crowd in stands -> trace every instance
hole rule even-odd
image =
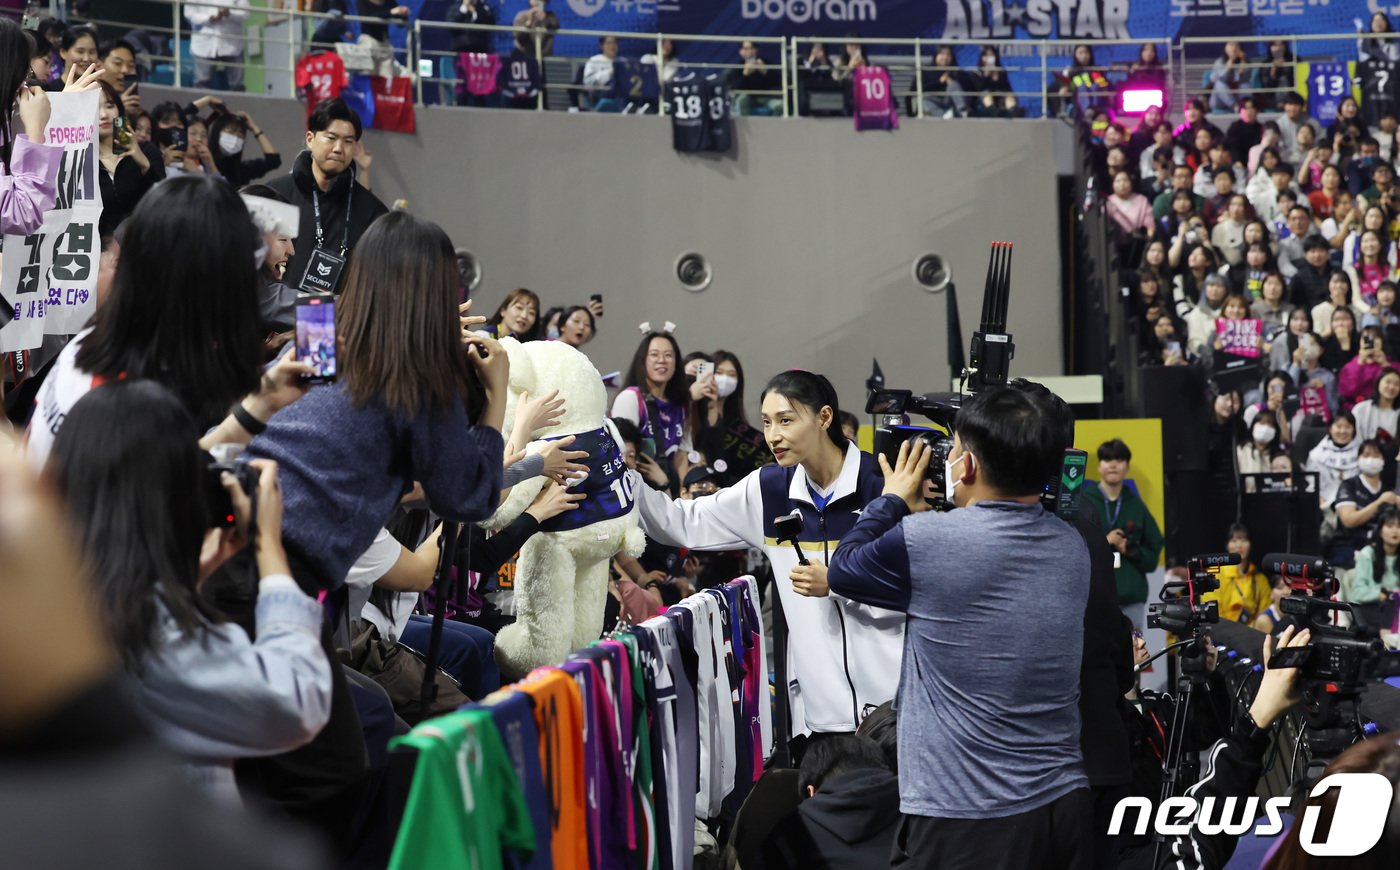
[[[1341,98],[1335,120],[1325,127],[1310,116],[1304,96],[1292,90],[1286,43],[1270,43],[1267,66],[1254,62],[1256,95],[1240,71],[1245,55],[1239,43],[1229,43],[1211,74],[1210,94],[1184,103],[1184,121],[1174,127],[1154,108],[1129,123],[1089,114],[1093,180],[1121,277],[1128,330],[1141,365],[1202,368],[1210,390],[1208,444],[1212,500],[1232,507],[1210,512],[1210,540],[1225,543],[1229,524],[1238,519],[1238,493],[1255,491],[1254,475],[1274,475],[1291,485],[1316,474],[1322,551],[1341,571],[1342,599],[1375,606],[1395,589],[1359,579],[1376,562],[1359,560],[1383,527],[1377,512],[1395,498],[1400,338],[1400,317],[1396,311],[1400,192],[1396,185],[1395,112],[1386,106],[1370,113],[1369,125],[1352,96]],[[1268,585],[1258,576],[1244,621],[1253,621],[1268,602]],[[1364,56],[1389,57],[1397,43],[1372,37],[1359,42]],[[1371,32],[1389,31],[1388,19],[1378,13],[1370,24]]]

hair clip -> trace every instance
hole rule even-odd
[[[660,330],[653,330],[651,323],[649,321],[639,324],[639,330],[644,334],[648,334],[657,331],[667,335],[672,335],[676,329],[676,325],[672,322],[666,320]]]
[[[650,321],[639,323],[639,330],[644,334],[650,333],[652,331]]]

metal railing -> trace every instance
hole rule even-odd
[[[469,31],[484,34],[480,41],[504,62],[516,46],[540,64],[540,84],[533,109],[616,110],[604,73],[599,81],[581,81],[597,40],[612,36],[619,42],[618,56],[644,68],[640,58],[651,58],[659,85],[678,69],[730,75],[746,69],[737,49],[745,40],[757,45],[768,75],[762,88],[734,87],[739,106],[770,115],[843,114],[849,112],[848,71],[833,61],[830,67],[808,65],[812,38],[729,36],[530,28],[427,20],[396,21],[368,16],[341,16],[300,10],[294,0],[267,0],[263,8],[216,1],[195,4],[179,0],[135,0],[122,5],[124,20],[91,19],[106,40],[140,29],[148,37],[144,73],[154,81],[188,87],[196,61],[189,52],[193,29],[183,14],[190,5],[234,10],[254,16],[238,32],[221,35],[243,46],[240,54],[217,63],[244,70],[243,79],[266,93],[296,97],[295,64],[309,52],[331,47],[311,39],[317,28],[337,18],[347,31],[364,24],[388,26],[392,45],[369,42],[379,62],[397,74],[414,76],[418,103],[454,104],[464,82],[458,72],[453,37]],[[1281,70],[1268,59],[1269,38],[1191,37],[1092,41],[1099,63],[1072,67],[1074,48],[1085,41],[1023,40],[1005,42],[880,38],[832,38],[828,44],[861,46],[863,57],[887,69],[901,113],[916,118],[960,116],[1045,117],[1108,106],[1144,42],[1156,44],[1170,95],[1165,114],[1176,118],[1187,98],[1212,95],[1211,68],[1224,43],[1240,41],[1252,57],[1234,68],[1240,80],[1230,93],[1255,95],[1267,103],[1298,86],[1298,63],[1357,60],[1360,38],[1396,41],[1400,34],[1351,34],[1277,37],[1289,47],[1288,74],[1273,82]],[[988,44],[1003,53],[1004,85],[987,87],[978,70],[978,57]],[[1096,74],[1106,87],[1085,90],[1069,81],[1073,73]],[[681,57],[665,59],[663,47],[668,42],[685,44]],[[955,53],[952,65],[934,65],[943,46]],[[665,115],[662,100],[637,108]],[[1232,102],[1219,97],[1213,109],[1228,112]],[[733,75],[734,84],[742,85],[743,75]]]

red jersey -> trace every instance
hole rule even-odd
[[[314,106],[322,100],[338,97],[341,91],[349,82],[344,64],[335,52],[322,52],[302,58],[296,65],[295,83],[299,91],[307,97],[307,112],[309,116]]]
[[[411,78],[405,76],[389,77],[375,76],[371,78],[373,96],[375,103],[375,112],[373,126],[377,129],[408,133],[413,133],[415,129],[414,98]]]

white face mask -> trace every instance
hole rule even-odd
[[[1253,427],[1253,436],[1256,443],[1261,444],[1266,444],[1270,443],[1277,433],[1276,428],[1262,424]]]
[[[728,397],[736,391],[738,384],[738,377],[715,374],[714,379],[719,398],[723,399]]]
[[[222,152],[228,155],[240,154],[243,149],[244,143],[244,139],[236,134],[228,133],[222,133],[219,137],[219,146]]]
[[[558,340],[560,333],[557,325],[549,325],[546,329],[546,337],[550,340]]]
[[[956,488],[962,482],[954,475],[954,467],[971,455],[965,451],[958,459],[944,463],[944,479],[947,485],[946,497],[949,502],[955,504],[954,495]]]
[[[1368,476],[1376,476],[1380,474],[1384,466],[1384,459],[1375,457],[1366,457],[1358,460],[1358,465],[1360,472]]]

